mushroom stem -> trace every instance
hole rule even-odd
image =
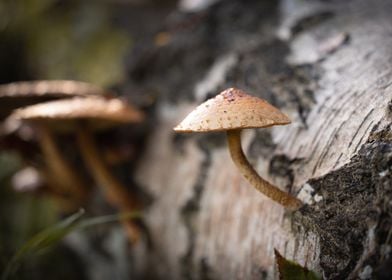
[[[228,130],[227,135],[229,148],[232,159],[240,171],[243,175],[250,183],[253,186],[259,191],[276,202],[291,210],[295,210],[302,206],[302,202],[296,198],[285,192],[284,192],[259,176],[246,158],[242,149],[241,144],[241,130]]]
[[[140,207],[139,203],[136,199],[136,196],[130,193],[125,186],[124,186],[112,175],[99,153],[95,142],[87,128],[81,126],[78,131],[77,137],[80,150],[83,157],[86,163],[100,187],[104,190],[110,203],[117,207],[122,211],[130,212],[138,210]],[[130,239],[133,242],[137,240],[140,232],[134,222],[128,220],[122,222]]]
[[[60,192],[67,196],[71,198],[76,198],[80,202],[86,199],[88,192],[86,185],[81,178],[64,158],[59,150],[57,145],[51,132],[45,125],[40,125],[40,139],[39,143],[44,157],[45,159],[45,163],[48,167],[49,174],[48,174],[50,181],[53,181],[54,185],[61,189],[56,189],[57,192]]]

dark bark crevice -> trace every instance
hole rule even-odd
[[[291,34],[293,37],[302,32],[306,30],[321,24],[330,19],[334,16],[333,12],[326,9],[309,15],[302,18],[296,22],[295,23],[291,28]]]
[[[197,227],[195,222],[200,206],[200,202],[202,198],[206,179],[207,179],[209,168],[211,164],[211,150],[207,142],[202,139],[199,143],[199,147],[204,156],[200,166],[198,178],[193,187],[193,194],[180,209],[180,213],[187,232],[188,239],[187,244],[187,250],[180,260],[181,262],[182,275],[183,279],[195,279],[194,274],[196,276],[194,264],[194,252],[197,233]],[[201,260],[200,265],[201,271],[205,278],[202,279],[211,279],[207,277],[210,274],[208,265],[206,260]]]
[[[382,273],[384,263],[390,262],[390,255],[385,253],[385,246],[391,246],[391,241],[387,237],[392,226],[391,207],[389,202],[392,198],[392,142],[390,136],[390,126],[378,132],[371,135],[368,142],[364,144],[348,164],[322,177],[309,180],[308,184],[314,188],[316,194],[321,196],[322,200],[314,205],[303,208],[300,214],[296,215],[296,220],[306,228],[317,233],[320,237],[320,265],[328,279],[356,278],[368,264],[375,273]],[[356,275],[351,274],[366,249],[371,251],[356,269]],[[374,238],[374,248],[366,248],[366,242],[367,238]],[[370,229],[375,225],[374,237],[369,237]]]

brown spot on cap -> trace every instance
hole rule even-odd
[[[221,91],[221,96],[222,94],[223,98],[230,102],[232,102],[236,100],[236,98],[238,98],[243,97],[245,93],[242,91],[238,89],[234,88],[229,88],[222,92]]]
[[[269,127],[275,125],[282,125],[290,123],[290,119],[278,109],[262,99],[250,95],[239,89],[233,88],[229,88],[213,98],[208,100],[199,106],[186,117],[174,130],[178,132],[198,132],[221,131],[237,129]],[[209,122],[201,122],[208,118]]]

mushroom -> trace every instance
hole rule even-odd
[[[16,110],[16,118],[33,121],[39,121],[45,124],[45,127],[52,128],[61,132],[76,131],[78,144],[83,158],[93,175],[98,184],[102,187],[108,198],[109,202],[123,211],[134,211],[140,207],[135,195],[129,192],[126,187],[113,176],[100,155],[99,150],[90,132],[92,130],[100,130],[120,124],[141,122],[144,117],[141,112],[120,100],[116,98],[108,99],[100,97],[85,97],[54,101],[39,104]],[[131,221],[124,222],[128,235],[133,242],[137,239],[139,232]]]
[[[107,95],[108,93],[103,89],[91,84],[83,82],[68,80],[40,80],[38,81],[30,81],[16,82],[0,85],[0,120],[4,118],[15,109],[34,104],[55,99],[65,98],[69,98],[77,96],[94,95]]]
[[[242,90],[234,88],[229,88],[222,92],[214,98],[208,100],[199,106],[186,117],[179,125],[173,129],[177,132],[199,132],[226,131],[230,153],[233,160],[237,167],[243,175],[258,191],[287,208],[291,210],[297,209],[303,204],[300,200],[281,190],[264,179],[260,177],[245,157],[241,145],[241,130],[249,128],[260,128],[288,124],[292,121],[284,114],[264,100],[247,94]]]
[[[16,82],[0,85],[0,120],[6,117],[15,109],[26,106],[55,99],[70,98],[77,96],[96,95],[108,95],[107,91],[99,87],[88,83],[70,80],[40,80],[38,81],[32,81]],[[82,178],[64,158],[57,146],[50,131],[44,126],[36,123],[35,127],[40,131],[40,138],[39,142],[47,170],[40,170],[44,173],[52,194],[55,194],[56,200],[63,201],[59,204],[62,211],[72,211],[80,207],[80,204],[84,202],[88,195],[88,190],[87,185]],[[12,115],[0,124],[0,146],[6,145],[10,145],[17,148],[19,152],[31,154],[31,148],[30,141],[33,137],[34,131]]]

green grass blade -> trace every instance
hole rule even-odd
[[[130,212],[128,213],[124,213],[109,215],[98,217],[91,218],[83,220],[78,223],[76,227],[78,229],[83,229],[94,226],[102,224],[107,223],[115,222],[124,220],[138,218],[142,215],[138,212]]]
[[[48,228],[47,228],[35,235],[22,246],[16,253],[12,258],[8,264],[2,276],[2,280],[8,279],[17,269],[23,260],[29,256],[36,255],[45,250],[59,241],[66,235],[72,231],[75,227],[79,219],[81,218],[85,211],[81,209],[81,210],[60,222]]]
[[[133,212],[116,214],[97,217],[81,220],[81,218],[84,214],[85,210],[81,210],[60,222],[36,234],[21,247],[16,253],[8,264],[1,278],[3,280],[9,279],[16,272],[18,268],[25,259],[32,256],[35,256],[44,252],[49,248],[62,240],[62,238],[73,231],[87,228],[106,223],[115,222],[123,220],[136,218],[140,217],[140,212]]]

